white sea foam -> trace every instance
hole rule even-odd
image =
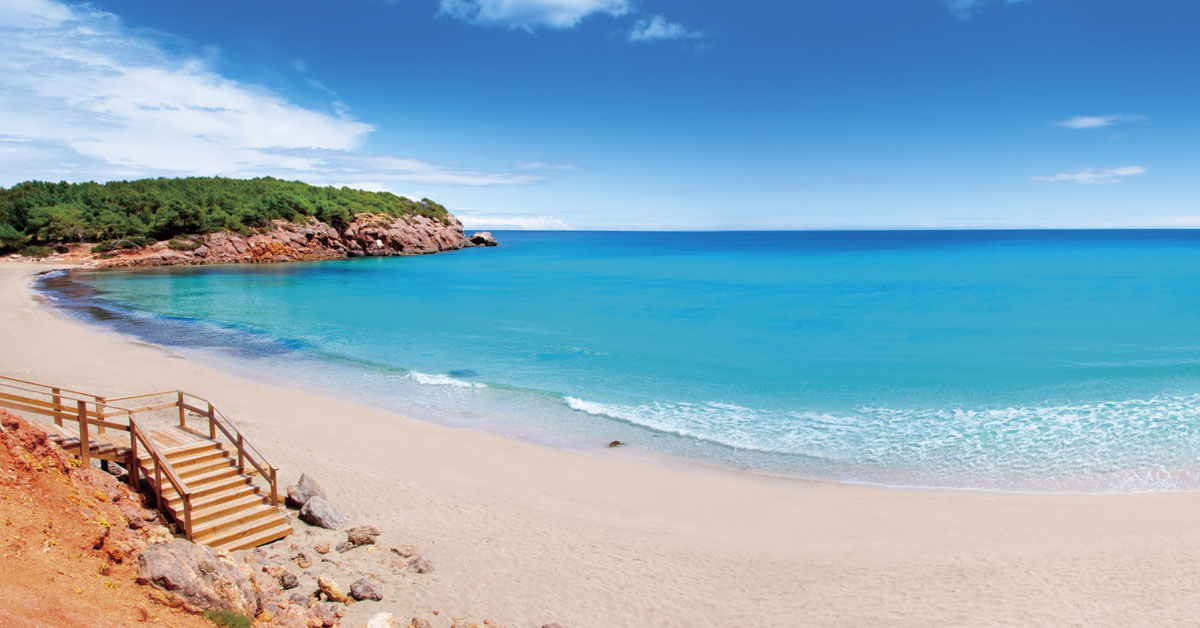
[[[768,411],[719,402],[690,403],[604,404],[568,396],[564,402],[573,409],[670,434],[693,438],[740,450],[804,457],[815,465],[845,469],[848,475],[892,476],[927,485],[1106,491],[1125,491],[1197,488],[1200,476],[1200,394],[1072,405],[1047,405],[992,408],[907,409],[860,407],[841,413]]]
[[[454,378],[444,374],[428,374],[415,371],[409,371],[404,377],[423,385],[436,386],[448,386],[460,388],[467,388],[482,389],[487,387],[486,384],[475,382],[470,382]]]

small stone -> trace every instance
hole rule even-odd
[[[338,544],[335,549],[340,553],[344,553],[352,549],[354,549],[355,545],[347,541],[342,543]]]
[[[332,627],[338,625],[338,619],[345,612],[331,604],[317,604],[312,607],[309,612],[312,617],[319,620],[321,626],[328,627]]]
[[[372,583],[365,578],[362,578],[352,583],[350,590],[350,595],[355,599],[361,601],[366,600],[381,601],[383,597]]]
[[[333,580],[321,574],[317,579],[317,583],[321,594],[324,594],[329,601],[347,604],[353,603],[353,599],[347,596]]]
[[[391,552],[403,558],[411,558],[419,553],[415,545],[406,545],[408,544],[390,548]]]
[[[613,440],[606,446],[609,448],[615,448],[623,445],[625,444],[618,440]]]
[[[411,621],[408,628],[433,628],[429,621],[419,617],[414,617]],[[437,614],[435,611],[435,615]]]
[[[398,623],[394,616],[390,613],[379,613],[371,617],[363,626],[363,628],[398,628]]]
[[[375,544],[375,537],[380,535],[379,530],[373,526],[367,525],[353,527],[347,531],[347,542],[357,546]]]
[[[296,562],[298,567],[302,569],[306,569],[312,565],[312,559],[308,555],[303,552],[299,552],[291,559]]]
[[[328,553],[330,550],[330,544],[323,542],[314,545],[313,549],[318,553],[323,555]]]
[[[306,607],[312,599],[312,597],[308,595],[301,593],[297,592],[292,594],[289,598],[290,602],[297,605]]]
[[[290,572],[285,572],[278,580],[281,587],[285,590],[296,589],[299,585],[299,580],[297,576]]]
[[[432,563],[429,559],[422,555],[418,555],[409,562],[408,566],[420,574],[424,574],[432,572],[434,568]]]

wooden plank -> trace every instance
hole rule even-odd
[[[86,469],[90,467],[90,446],[88,440],[88,433],[86,411],[86,402],[78,401],[78,411],[80,446],[79,450],[82,467]]]

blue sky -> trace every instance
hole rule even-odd
[[[1200,5],[1180,0],[812,0],[733,2],[657,0],[390,0],[207,2],[0,0],[0,185],[33,178],[77,180],[190,175],[275,176],[436,198],[475,228],[690,229],[1200,226],[1200,36]]]

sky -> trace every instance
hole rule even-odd
[[[434,198],[462,218],[468,228],[699,230],[707,229],[1200,227],[1200,4],[1187,0],[747,0],[274,0],[193,2],[0,0],[0,186],[27,180],[100,181],[158,176],[269,176]]]

